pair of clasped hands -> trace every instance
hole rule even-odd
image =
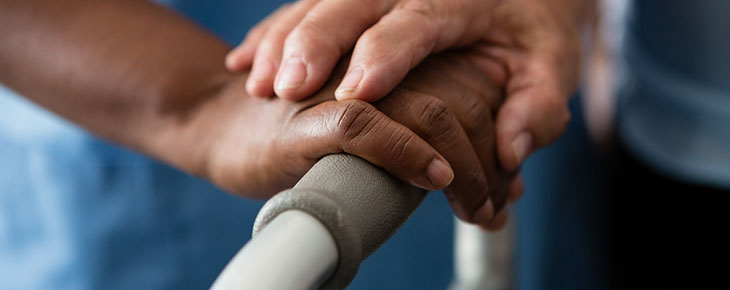
[[[251,196],[269,196],[294,183],[322,156],[332,153],[345,152],[359,156],[382,168],[403,181],[428,190],[443,190],[454,212],[460,219],[488,230],[500,229],[507,221],[505,205],[518,199],[523,194],[523,183],[519,173],[520,164],[532,153],[557,139],[569,121],[568,98],[576,86],[579,54],[578,24],[566,13],[570,0],[371,0],[301,0],[280,8],[250,31],[242,43],[227,55],[226,66],[232,72],[250,72],[247,78],[230,90],[246,90],[256,106],[248,106],[248,110],[257,110],[259,120],[240,120],[255,124],[246,137],[256,139],[254,148],[247,148],[251,156],[242,161],[229,158],[210,158],[211,179],[224,188]],[[216,152],[234,152],[237,142],[219,142]],[[234,125],[225,135],[235,139]]]

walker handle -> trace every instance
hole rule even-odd
[[[346,154],[326,155],[312,167],[293,188],[279,193],[268,201],[260,211],[254,224],[253,235],[259,233],[271,220],[284,211],[296,209],[309,213],[321,222],[333,236],[338,249],[339,262],[332,276],[322,285],[322,289],[343,289],[351,282],[361,262],[378,248],[399,229],[417,208],[424,198],[427,192],[399,181],[383,170],[360,158]]]

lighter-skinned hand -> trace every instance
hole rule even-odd
[[[204,168],[202,175],[227,190],[250,197],[267,197],[293,185],[323,155],[344,152],[360,156],[412,185],[433,190],[442,188],[456,215],[463,220],[491,229],[499,229],[505,216],[492,222],[496,214],[508,202],[519,198],[522,192],[522,184],[517,172],[504,170],[497,164],[493,116],[502,101],[501,90],[475,67],[466,56],[459,54],[447,54],[433,57],[412,71],[388,97],[372,104],[356,99],[336,101],[333,94],[345,68],[344,62],[324,88],[309,98],[300,102],[291,102],[278,98],[264,99],[242,95],[243,81],[234,82],[216,99],[210,102],[197,118],[211,120],[201,124],[201,130],[209,131],[210,144],[203,162]],[[430,178],[433,162],[443,163],[443,167],[436,169],[438,178]]]
[[[503,89],[506,96],[504,103],[496,113],[497,156],[506,170],[516,171],[528,155],[556,140],[563,132],[570,117],[567,102],[576,86],[580,54],[578,10],[581,1],[565,0],[490,0],[480,1],[458,0],[381,0],[370,1],[349,0],[302,0],[281,8],[250,31],[242,43],[228,55],[226,63],[229,70],[238,71],[253,67],[246,88],[252,95],[266,97],[275,94],[288,100],[301,100],[321,88],[341,56],[353,50],[347,73],[334,92],[338,99],[359,99],[371,102],[379,100],[400,83],[409,71],[431,53],[445,50],[460,51],[480,68],[479,72],[487,76]]]

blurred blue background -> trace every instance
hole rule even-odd
[[[589,141],[580,108],[580,98],[574,98],[571,107],[573,119],[565,135],[555,144],[535,154],[523,167],[526,189],[525,197],[516,205],[514,218],[518,221],[516,231],[517,238],[515,267],[516,283],[519,289],[606,289],[610,286],[609,231],[609,199],[607,185],[605,162]],[[446,289],[453,275],[453,216],[441,192],[431,194],[409,222],[388,243],[365,262],[349,289]],[[184,0],[175,2],[176,6],[203,25],[216,32],[229,43],[238,44],[249,27],[278,7],[277,1],[205,1]]]
[[[191,177],[143,156],[96,139],[75,126],[44,111],[8,91],[0,88],[0,168],[0,289],[206,289],[233,254],[250,238],[251,224],[262,203],[239,198],[223,193],[204,181]],[[527,194],[516,206],[517,231],[516,280],[519,289],[602,289],[607,287],[606,226],[606,196],[596,184],[601,184],[600,156],[591,149],[579,111],[579,99],[571,104],[574,118],[565,137],[552,146],[535,154],[524,167]],[[413,217],[393,239],[366,261],[349,289],[444,289],[452,278],[453,216],[441,193],[432,193]],[[216,1],[161,1],[214,32],[231,45],[237,44],[249,28],[280,5],[284,1]]]

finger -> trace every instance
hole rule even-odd
[[[273,96],[273,84],[276,71],[280,63],[284,40],[289,33],[317,1],[305,0],[297,2],[287,9],[286,14],[279,17],[271,25],[259,42],[254,56],[252,69],[246,84],[246,89],[250,96],[265,97]]]
[[[479,159],[468,138],[455,116],[444,102],[428,95],[398,89],[388,97],[375,104],[381,110],[395,121],[404,125],[412,130],[445,157],[452,166],[454,173],[454,178],[450,185],[443,190],[457,216],[464,221],[472,223],[485,223],[491,219],[494,211],[493,202],[489,199],[487,179]]]
[[[486,176],[489,187],[488,195],[492,200],[495,210],[500,210],[507,202],[508,188],[514,174],[501,170],[496,153],[496,138],[493,119],[493,113],[503,99],[501,90],[490,79],[479,73],[473,73],[479,69],[474,66],[469,61],[458,55],[443,54],[426,60],[423,65],[413,70],[400,86],[408,88],[429,88],[428,93],[439,97],[451,110],[466,134],[481,164]],[[435,83],[445,83],[453,85],[432,86]],[[467,69],[470,65],[472,69]]]
[[[384,96],[403,80],[407,73],[431,53],[454,45],[477,34],[470,33],[467,37],[467,31],[471,31],[475,27],[470,25],[472,17],[464,14],[473,7],[481,7],[484,3],[492,1],[475,1],[472,5],[458,6],[446,1],[438,5],[436,1],[405,1],[399,6],[383,17],[380,21],[365,32],[357,41],[347,74],[337,89],[336,94],[337,99],[357,98],[370,102],[376,101]],[[481,15],[480,19],[488,18]]]
[[[480,225],[481,228],[487,231],[492,232],[502,229],[507,223],[509,215],[507,207],[495,215],[494,219],[489,222],[490,223]]]
[[[508,202],[513,203],[517,201],[522,197],[524,193],[525,187],[523,178],[521,174],[518,174],[512,181],[509,186],[508,192],[507,199]]]
[[[232,72],[239,72],[249,68],[252,64],[255,52],[261,40],[270,27],[278,18],[282,17],[291,5],[287,3],[278,8],[275,12],[268,16],[249,31],[240,45],[227,54],[225,62],[227,69]]]
[[[301,113],[299,117],[301,126],[294,128],[298,139],[298,143],[303,145],[298,149],[307,151],[313,160],[330,153],[345,152],[359,156],[384,169],[398,178],[420,188],[431,190],[442,189],[450,183],[454,176],[448,161],[431,146],[413,132],[406,127],[392,120],[369,104],[358,100],[350,100],[346,102],[337,102],[333,101],[325,102]]]
[[[568,100],[573,88],[566,85],[564,80],[560,78],[563,64],[552,64],[548,62],[533,62],[528,65],[518,74],[513,75],[508,84],[507,97],[497,116],[496,124],[498,153],[502,166],[507,170],[516,170],[529,155],[538,149],[548,145],[556,140],[565,130],[570,119],[570,112],[568,108]]]
[[[282,63],[277,72],[275,92],[279,96],[286,99],[295,101],[309,96],[320,88],[329,78],[335,65],[343,54],[351,50],[359,36],[389,10],[395,1],[388,0],[363,1],[359,0],[328,0],[317,3],[286,38]]]

